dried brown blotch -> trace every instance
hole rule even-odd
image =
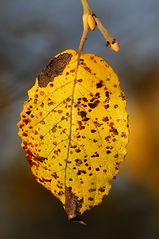
[[[54,78],[62,74],[65,68],[69,63],[71,59],[72,55],[73,54],[63,53],[58,56],[51,59],[45,68],[44,67],[38,77],[38,83],[39,87],[46,87],[50,81],[51,82],[52,82]]]

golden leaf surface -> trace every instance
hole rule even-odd
[[[76,73],[76,70],[78,54],[73,50],[66,50],[53,58],[41,72],[37,78],[35,84],[28,92],[29,99],[24,104],[20,122],[18,123],[19,131],[19,135],[22,139],[22,146],[26,152],[26,157],[37,180],[62,202],[69,219],[76,219],[87,210],[100,203],[105,195],[107,195],[111,187],[110,182],[118,173],[119,163],[123,160],[126,153],[126,147],[128,140],[128,133],[126,105],[124,94],[120,87],[118,78],[110,66],[101,58],[92,54],[82,54],[80,58],[80,64]]]

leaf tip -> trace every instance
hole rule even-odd
[[[73,193],[71,187],[67,187],[66,185],[65,190],[65,203],[64,208],[67,214],[69,221],[80,221],[80,214],[81,216],[80,212],[81,204],[82,203],[81,200],[79,200],[77,196]]]

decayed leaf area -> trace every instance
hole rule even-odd
[[[125,109],[126,105],[124,94],[120,88],[119,81],[116,75],[108,64],[101,58],[92,54],[82,54],[80,58],[80,62],[76,76],[77,59],[78,55],[74,50],[67,50],[54,57],[41,72],[37,78],[35,84],[28,92],[29,99],[24,104],[24,108],[21,114],[21,119],[18,124],[19,130],[19,134],[22,139],[22,146],[25,151],[27,159],[31,167],[32,171],[38,182],[49,190],[62,202],[69,219],[77,218],[83,213],[101,202],[104,195],[107,195],[111,187],[110,182],[118,173],[119,163],[123,160],[126,153],[126,147],[128,139],[127,114]]]

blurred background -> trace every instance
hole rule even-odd
[[[117,54],[105,47],[103,39],[98,31],[90,33],[84,50],[101,56],[107,60],[117,73],[121,81],[121,85],[127,96],[130,125],[130,140],[127,158],[121,166],[121,172],[113,183],[112,189],[108,197],[104,199],[103,203],[84,215],[84,220],[89,225],[70,224],[61,205],[51,194],[35,181],[31,174],[29,166],[25,159],[24,154],[20,146],[21,141],[17,135],[17,124],[23,103],[27,98],[27,91],[34,83],[35,77],[46,64],[51,57],[64,50],[70,48],[77,49],[82,30],[81,14],[82,10],[80,0],[13,0],[0,0],[0,133],[0,235],[1,239],[19,238],[28,239],[38,238],[43,239],[83,238],[134,239],[159,239],[159,42],[159,0],[153,0],[90,0],[91,6],[109,31],[119,40],[121,47],[121,52]]]

